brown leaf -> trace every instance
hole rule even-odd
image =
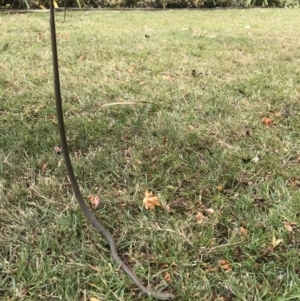
[[[74,95],[70,95],[72,96],[70,97],[72,101],[77,102],[79,99],[77,95],[73,94]]]
[[[213,223],[213,226],[217,226],[215,225],[219,224],[219,220],[217,218],[213,221],[212,225]]]
[[[245,106],[249,106],[251,104],[249,102],[245,97],[242,101],[242,102]]]
[[[167,271],[164,277],[164,278],[166,282],[170,282],[171,280],[171,274],[168,272]]]
[[[268,256],[270,252],[271,253],[274,251],[272,247],[270,246],[268,247],[263,248],[259,251],[265,256]]]
[[[145,198],[143,199],[143,203],[146,209],[150,209],[151,210],[155,209],[156,206],[160,206],[158,199],[158,197],[153,196],[152,192],[149,192],[147,189],[145,192]]]
[[[91,301],[100,301],[100,300],[94,297],[92,297],[88,300]]]
[[[164,80],[171,81],[172,79],[173,78],[169,75],[162,75],[162,79]]]
[[[95,209],[99,207],[100,203],[100,198],[97,196],[90,195],[88,198],[89,198],[89,202],[91,205],[93,209]]]
[[[43,164],[41,168],[42,173],[44,173],[47,167],[48,163],[47,162]]]
[[[286,222],[283,223],[285,228],[286,228],[287,231],[292,232],[293,232],[293,228],[291,224],[292,223]]]
[[[247,235],[248,234],[248,230],[246,228],[242,227],[239,228],[240,232],[244,235]]]
[[[277,112],[273,115],[277,118],[281,118],[282,117],[282,113],[281,112]]]
[[[173,267],[171,268],[178,268],[178,266],[174,261],[171,266]]]
[[[27,295],[29,291],[28,287],[24,286],[22,286],[21,289],[21,291],[20,291],[18,296],[20,297],[24,297],[27,296]]]
[[[85,61],[86,57],[83,55],[82,54],[79,58],[80,61]]]
[[[214,209],[210,208],[206,208],[208,209],[205,209],[205,212],[209,215],[213,215],[214,213]]]
[[[232,266],[228,260],[224,259],[220,259],[218,262],[222,269],[225,270],[231,270],[232,268]]]
[[[273,124],[273,120],[270,118],[265,117],[262,119],[262,123],[266,126],[271,126]]]
[[[199,211],[198,213],[197,211],[196,219],[197,223],[202,223],[204,218],[204,215]]]
[[[223,185],[219,185],[216,187],[219,192],[220,190],[220,192],[224,190],[224,189]]]
[[[52,122],[53,124],[57,125],[58,124],[57,119],[58,118],[54,115],[49,116],[48,117]]]

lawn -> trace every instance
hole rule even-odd
[[[149,288],[174,293],[179,301],[229,301],[234,300],[295,301],[300,299],[300,59],[299,10],[281,9],[232,10],[186,10],[147,12],[136,11],[68,12],[65,24],[62,13],[56,14],[59,62],[68,141],[75,172],[83,195],[100,221],[113,233],[120,255]],[[73,195],[60,150],[54,99],[51,50],[48,14],[1,15],[0,70],[0,300],[101,300],[148,300],[112,260],[107,243],[92,227],[82,214]],[[161,205],[147,210],[143,203],[145,190],[152,191]],[[96,206],[90,202],[98,198],[101,202]]]

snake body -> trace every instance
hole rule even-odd
[[[73,190],[77,200],[85,216],[100,233],[107,241],[109,243],[111,255],[116,262],[138,287],[142,292],[158,300],[166,300],[175,299],[174,295],[170,293],[160,292],[154,290],[150,290],[145,287],[134,273],[121,259],[118,254],[116,245],[112,235],[97,219],[86,204],[83,198],[78,185],[68,151],[68,147],[66,138],[63,114],[62,105],[60,86],[57,51],[56,36],[55,22],[53,2],[54,1],[50,0],[50,24],[51,36],[52,52],[53,62],[54,82],[54,86],[56,103],[57,117],[59,130],[62,149],[65,163]]]

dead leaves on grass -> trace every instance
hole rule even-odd
[[[89,202],[92,208],[92,209],[96,210],[95,209],[99,207],[100,203],[100,199],[99,196],[93,195],[89,195]]]
[[[267,126],[268,127],[272,126],[274,123],[274,119],[276,118],[280,118],[282,117],[282,113],[281,112],[277,112],[275,113],[269,115],[271,116],[267,117],[263,117],[262,120],[263,125]]]
[[[94,297],[92,297],[88,300],[91,301],[102,301]]]
[[[165,272],[167,273],[164,275],[164,280],[167,282],[171,282],[171,274],[169,272]]]
[[[271,242],[272,248],[273,249],[274,249],[278,246],[283,242],[283,239],[276,239],[275,234],[272,238],[272,244]]]
[[[218,259],[218,263],[224,271],[228,271],[232,270],[232,265],[228,260],[224,259],[220,259],[219,261]]]
[[[145,196],[143,200],[143,203],[146,209],[154,210],[156,206],[160,206],[160,204],[158,198],[159,197],[153,196],[153,193],[148,191],[148,188],[145,192]]]
[[[283,222],[283,224],[285,228],[288,232],[293,232],[295,227],[297,226],[297,222]]]
[[[239,230],[242,235],[247,236],[248,232],[248,230],[247,229],[243,227],[239,227]]]
[[[46,169],[48,165],[47,161],[46,163],[43,164],[41,168],[42,173],[45,173]]]
[[[87,58],[83,55],[80,55],[78,60],[81,61],[85,61],[86,59]]]
[[[197,223],[202,223],[205,217],[204,216],[202,213],[202,212],[199,211],[198,213],[197,211],[196,218]]]
[[[262,119],[262,123],[266,126],[272,126],[273,124],[273,120],[271,118],[263,117]]]
[[[61,147],[57,146],[54,146],[53,149],[56,154],[60,154],[62,151]]]
[[[168,75],[162,75],[162,79],[166,81],[172,81],[172,77],[171,76],[167,74]]]

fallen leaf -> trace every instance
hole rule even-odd
[[[282,117],[282,113],[281,112],[277,112],[273,115],[277,118],[281,118]]]
[[[213,226],[217,226],[215,225],[219,224],[219,220],[217,218],[213,221],[212,225],[213,223]]]
[[[272,247],[275,248],[281,243],[283,242],[283,239],[276,239],[275,235],[274,237],[273,235],[272,242]]]
[[[173,267],[171,268],[178,268],[178,266],[174,261],[171,266]]]
[[[248,100],[244,98],[242,101],[242,102],[245,106],[249,106],[250,104]]]
[[[54,115],[49,116],[48,117],[52,122],[53,124],[57,125],[58,124],[57,117]]]
[[[58,167],[61,167],[63,164],[63,159],[60,159],[58,162]]]
[[[145,196],[143,200],[143,203],[146,209],[150,209],[151,210],[155,209],[156,206],[160,206],[158,199],[158,197],[153,196],[152,192],[149,192],[147,189],[145,192]]]
[[[73,94],[74,95],[70,95],[72,96],[70,97],[72,101],[78,101],[79,99],[77,95]]]
[[[62,152],[60,151],[62,151],[60,147],[56,146],[54,146],[53,149],[57,155],[58,154]]]
[[[43,164],[41,168],[42,173],[44,173],[47,167],[48,163],[47,162]]]
[[[263,255],[268,256],[268,254],[273,252],[274,251],[272,247],[270,246],[268,247],[262,248],[260,251]]]
[[[123,139],[127,141],[131,139],[131,136],[130,136],[126,134],[124,134],[123,137]]]
[[[22,286],[20,291],[18,295],[18,297],[24,297],[28,294],[29,290],[28,287],[24,286]]]
[[[164,277],[164,278],[166,282],[170,282],[171,280],[171,274],[168,272],[167,271]]]
[[[221,265],[227,264],[228,262],[228,260],[223,259],[220,259],[219,261],[218,259],[218,263]]]
[[[205,212],[209,215],[213,215],[214,213],[214,209],[210,208],[206,209],[205,208]]]
[[[197,223],[202,223],[204,218],[204,215],[199,211],[198,213],[197,211],[196,219]]]
[[[293,228],[291,224],[292,223],[287,222],[284,222],[284,227],[285,227],[287,231],[292,232],[293,232]]]
[[[209,268],[205,270],[206,273],[217,272],[219,271],[219,267],[214,267],[216,268]]]
[[[222,259],[218,260],[218,262],[219,264],[223,270],[231,270],[232,268],[232,266],[228,260],[224,259]]]
[[[81,55],[79,58],[80,61],[85,61],[85,59],[86,59],[84,55]]]
[[[100,301],[100,300],[94,297],[92,297],[88,300],[91,301]]]
[[[262,119],[262,123],[266,126],[271,126],[273,124],[273,120],[270,118],[265,117]]]
[[[97,196],[90,195],[89,198],[89,202],[91,205],[93,209],[95,209],[99,207],[100,203],[100,198]]]
[[[171,81],[172,79],[173,78],[169,75],[162,75],[162,79],[164,80]]]
[[[248,234],[248,230],[246,228],[242,227],[239,228],[240,232],[244,235],[247,235]]]
[[[225,190],[224,189],[223,185],[218,185],[216,188],[217,190],[221,192],[221,191]]]

